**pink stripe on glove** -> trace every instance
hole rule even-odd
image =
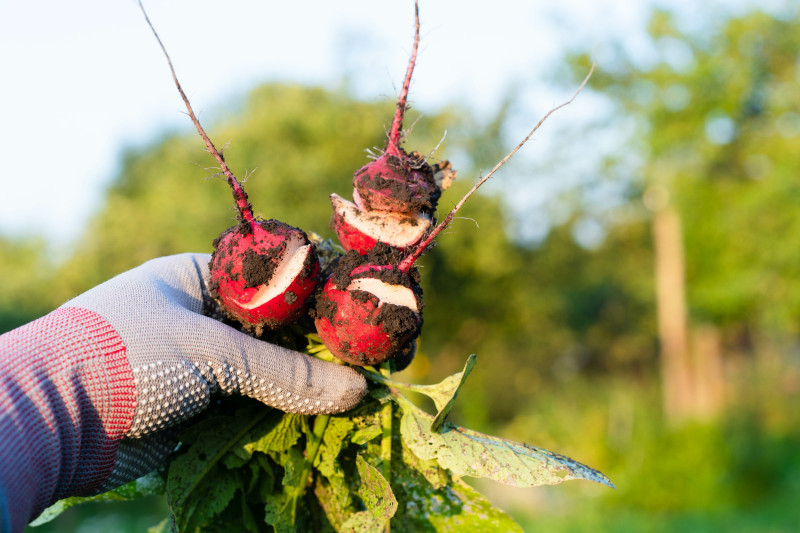
[[[0,518],[2,531],[21,531],[25,524],[56,500],[69,495],[88,495],[97,491],[108,477],[115,463],[119,441],[131,427],[136,401],[136,388],[124,345],[114,329],[99,315],[84,309],[62,308],[0,337]]]

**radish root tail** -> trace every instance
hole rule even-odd
[[[236,205],[240,215],[241,219],[247,222],[252,222],[254,218],[252,210],[252,205],[248,202],[248,198],[241,185],[230,170],[221,153],[216,148],[206,133],[195,114],[191,105],[178,79],[170,57],[164,45],[149,18],[141,0],[139,0],[138,4],[167,61],[174,82],[187,109],[190,118],[206,145],[208,152],[217,160],[229,186],[231,187]]]
[[[572,103],[588,82],[597,66],[593,63],[588,73],[580,85],[571,98],[547,112],[539,121],[522,141],[502,159],[468,191],[448,214],[427,236],[415,249],[412,253],[402,260],[398,267],[401,271],[406,272],[412,267],[414,263],[431,244],[439,233],[447,227],[460,209],[476,190],[490,178],[521,148],[529,141],[532,136],[540,127],[553,113],[566,106]]]

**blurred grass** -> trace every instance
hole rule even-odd
[[[703,532],[800,532],[800,418],[797,368],[764,364],[757,360],[735,361],[728,384],[731,395],[727,409],[719,415],[670,426],[663,422],[659,389],[650,377],[640,381],[609,378],[593,379],[582,378],[548,387],[534,404],[499,432],[504,436],[558,451],[606,473],[618,487],[615,491],[587,482],[568,482],[560,486],[519,489],[491,483],[475,483],[494,503],[511,512],[527,531],[568,532],[665,532],[680,531]]]
[[[583,507],[579,511],[560,515],[551,514],[535,517],[515,516],[526,531],[545,531],[555,533],[567,533],[593,531],[597,532],[634,533],[665,533],[680,532],[707,533],[728,532],[732,533],[769,532],[795,532],[800,530],[800,520],[796,509],[797,495],[796,493],[754,508],[707,512],[679,512],[654,514],[630,509],[611,511],[600,506]]]
[[[166,498],[150,496],[135,501],[125,502],[95,502],[83,504],[69,509],[50,522],[37,527],[27,527],[24,533],[142,533],[161,522],[167,515]]]

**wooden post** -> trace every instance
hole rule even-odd
[[[693,400],[692,373],[689,357],[685,292],[685,270],[681,224],[679,216],[675,210],[669,207],[665,207],[654,212],[653,223],[658,330],[660,339],[663,400],[665,414],[669,422],[676,422],[689,416],[693,410]]]
[[[694,329],[692,336],[692,357],[694,365],[694,387],[695,415],[701,418],[712,418],[718,414],[725,404],[725,389],[724,364],[721,347],[720,330],[712,325],[702,325]]]

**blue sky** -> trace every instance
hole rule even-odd
[[[0,0],[0,73],[0,144],[6,157],[0,182],[0,235],[39,234],[62,246],[77,236],[102,199],[103,188],[114,178],[123,149],[151,142],[166,130],[192,131],[164,60],[134,0],[87,0],[32,2]],[[274,80],[290,80],[313,84],[337,84],[347,75],[359,97],[395,97],[411,49],[413,6],[412,1],[277,2],[160,0],[144,4],[171,55],[182,84],[206,124],[221,109],[259,83]],[[494,112],[504,91],[513,82],[522,87],[539,112],[569,97],[548,87],[545,80],[559,68],[558,59],[568,45],[590,51],[600,59],[614,36],[623,35],[633,49],[644,40],[644,27],[649,11],[649,2],[563,0],[558,2],[422,0],[420,7],[422,26],[421,52],[410,99],[418,109],[431,109],[454,100],[468,105],[480,113]],[[577,103],[557,118],[569,123],[586,111]],[[692,3],[678,2],[690,20]],[[539,136],[546,146],[547,128]]]

